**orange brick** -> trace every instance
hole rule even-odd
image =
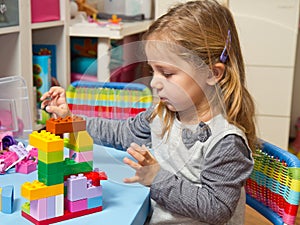
[[[82,131],[86,130],[86,122],[82,117],[76,116],[67,116],[69,117],[54,119],[55,118],[50,118],[50,119],[46,121],[46,130],[54,134],[59,134],[70,133],[75,132]]]

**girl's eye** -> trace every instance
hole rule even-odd
[[[173,73],[163,72],[162,74],[164,75],[162,76],[169,77],[171,76],[174,75]]]

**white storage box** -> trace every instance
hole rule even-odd
[[[0,119],[1,123],[0,132],[9,131],[13,132],[13,136],[16,138],[28,138],[28,136],[32,131],[32,121],[29,104],[28,91],[25,80],[20,76],[13,76],[7,77],[0,78]]]
[[[152,0],[104,0],[104,12],[110,14],[124,15],[129,16],[133,16],[141,14],[144,14],[145,19],[149,19],[151,18]]]

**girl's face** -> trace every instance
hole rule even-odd
[[[178,56],[172,51],[168,51],[168,49],[157,48],[150,44],[146,44],[146,54],[148,62],[153,71],[153,77],[150,84],[156,93],[156,94],[169,110],[176,112],[197,112],[205,106],[207,106],[207,100],[204,91],[207,87],[206,83],[206,79],[208,75],[208,69],[200,69],[196,70],[194,66]]]

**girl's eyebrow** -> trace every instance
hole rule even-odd
[[[171,65],[163,64],[163,65],[158,63],[152,62],[153,63],[149,62],[151,63],[148,62],[148,65],[152,67],[154,67],[160,69],[171,69],[169,70],[179,69],[176,67]]]

